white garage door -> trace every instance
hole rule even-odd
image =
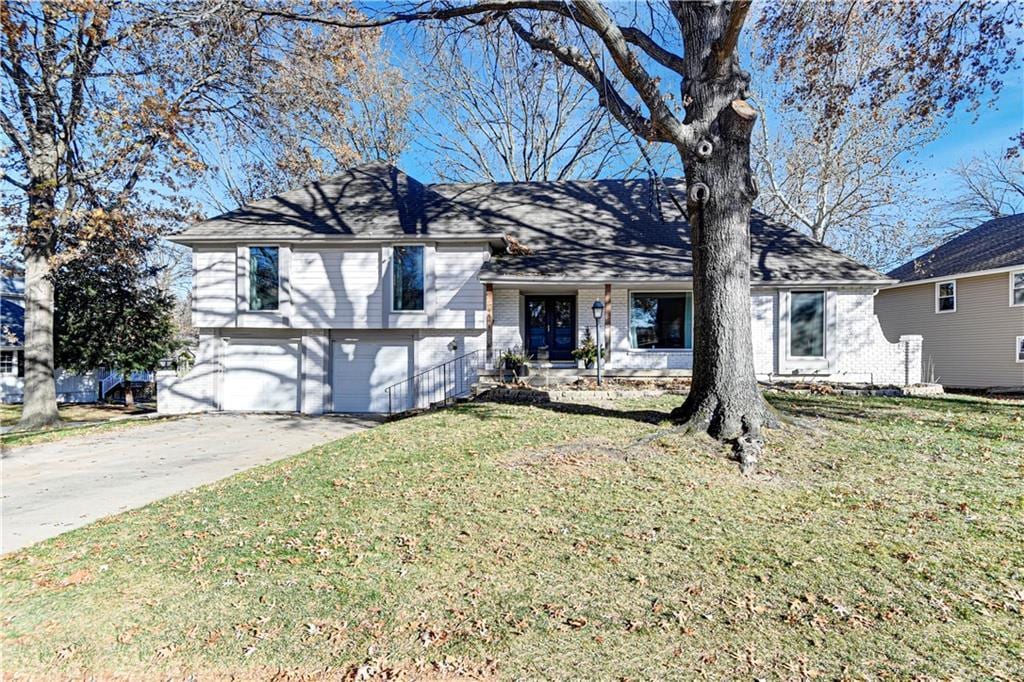
[[[223,410],[279,411],[297,411],[300,357],[298,341],[258,340],[231,340],[225,349]]]
[[[391,339],[379,337],[362,337],[355,339],[342,339],[333,341],[332,376],[332,388],[334,412],[372,412],[383,413],[388,411],[388,396],[385,389],[408,378],[411,355],[411,339]],[[396,394],[392,401],[394,409],[402,409],[405,405],[398,405],[402,398]]]

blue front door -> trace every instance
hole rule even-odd
[[[576,338],[576,300],[574,296],[529,296],[525,298],[526,310],[526,352],[530,359],[541,359],[546,350],[548,360],[560,361],[571,360]]]

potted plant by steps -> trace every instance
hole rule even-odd
[[[502,378],[504,380],[516,379],[526,374],[526,359],[521,349],[518,347],[508,348],[503,351],[500,357],[500,365],[503,371]]]
[[[589,328],[587,328],[580,346],[572,351],[572,355],[576,360],[580,369],[589,369],[593,367],[597,356],[597,347]]]

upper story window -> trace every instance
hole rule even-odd
[[[1024,271],[1010,272],[1010,306],[1024,306]]]
[[[16,351],[10,350],[0,351],[0,375],[12,375],[16,373],[17,368]]]
[[[789,335],[790,356],[821,358],[825,356],[825,291],[801,291],[791,293],[790,298]]]
[[[279,264],[279,251],[278,247],[260,246],[249,247],[249,311],[276,311],[279,306],[279,291],[280,287]]]
[[[424,311],[424,247],[420,245],[402,245],[393,247],[393,311]]]
[[[692,297],[689,292],[668,294],[632,294],[630,306],[630,335],[631,347],[637,349],[692,349]]]
[[[936,313],[952,312],[956,311],[956,281],[950,281],[948,282],[941,282],[936,284]]]

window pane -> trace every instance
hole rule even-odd
[[[1018,352],[1017,356],[1017,360],[1024,361],[1024,336],[1022,336],[1017,338]]]
[[[424,269],[423,265],[424,251],[423,246],[395,246],[394,250],[393,283],[393,310],[419,311],[424,309]]]
[[[790,329],[790,356],[795,357],[824,357],[824,308],[825,296],[824,292],[794,292],[791,296]]]
[[[955,289],[955,285],[952,283],[943,283],[939,285],[939,297],[949,297],[954,295]]]
[[[1014,288],[1013,290],[1014,304],[1024,304],[1024,273],[1014,273]]]
[[[15,370],[15,364],[14,351],[0,351],[0,373],[5,374],[13,374]]]
[[[528,318],[527,327],[529,331],[529,347],[532,353],[547,345],[547,308],[543,301],[536,300],[532,300],[527,302],[527,314]]]
[[[634,294],[632,298],[631,311],[631,328],[632,344],[634,348],[691,348],[691,342],[689,325],[691,315],[689,302],[690,294],[664,295]]]
[[[250,247],[250,284],[249,309],[254,311],[271,310],[277,310],[279,303],[279,284],[278,247]]]
[[[951,296],[940,296],[938,306],[940,311],[950,311],[955,310],[955,297]]]

